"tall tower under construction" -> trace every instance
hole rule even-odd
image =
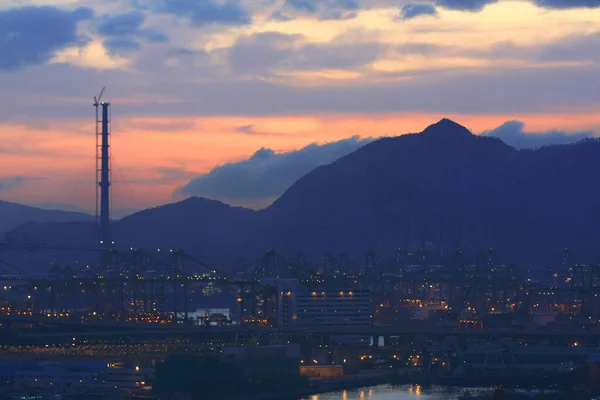
[[[110,193],[111,179],[110,136],[110,102],[100,101],[104,92],[104,87],[98,97],[94,97],[94,105],[96,113],[96,221],[100,243],[108,246],[112,242],[110,234]]]

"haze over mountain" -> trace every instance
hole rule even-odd
[[[20,225],[32,222],[40,223],[49,222],[62,222],[85,221],[92,221],[93,217],[87,214],[80,212],[63,211],[59,210],[40,208],[14,203],[4,201],[0,200],[0,232],[6,232],[14,229]]]
[[[503,260],[523,265],[556,265],[561,248],[570,247],[581,260],[590,261],[599,254],[596,244],[600,241],[600,187],[595,183],[600,166],[600,140],[590,139],[573,144],[548,146],[533,150],[518,150],[493,137],[477,136],[454,122],[444,119],[419,133],[377,140],[330,164],[316,169],[302,177],[268,208],[258,211],[231,207],[216,201],[194,198],[137,213],[114,223],[113,230],[117,245],[150,249],[183,248],[190,253],[201,255],[209,262],[225,264],[238,256],[257,257],[269,248],[288,254],[302,253],[320,260],[324,252],[358,254],[372,249],[387,259],[398,247],[415,246],[441,237],[446,253],[459,244],[469,253],[494,246]],[[30,224],[20,228],[36,240],[45,243],[56,243],[62,240],[82,244],[87,241],[83,226],[60,224]],[[411,237],[407,236],[409,216],[411,220]]]

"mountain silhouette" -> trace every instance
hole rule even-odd
[[[232,207],[216,201],[197,198],[142,211],[115,223],[112,227],[117,244],[142,248],[177,247],[205,257],[214,263],[225,263],[237,256],[259,257],[267,248],[287,254],[302,253],[320,260],[325,252],[333,253],[344,252],[357,255],[372,249],[383,258],[390,257],[396,249],[440,240],[446,253],[460,245],[467,253],[493,247],[504,261],[524,265],[556,265],[562,248],[569,247],[583,261],[590,261],[598,255],[597,244],[600,240],[600,185],[596,184],[600,163],[600,141],[592,139],[568,145],[549,146],[534,150],[516,150],[496,138],[473,135],[468,129],[448,119],[444,119],[421,132],[376,140],[328,165],[319,167],[302,177],[268,208],[258,211]],[[56,241],[66,228],[60,224],[33,225],[20,227],[38,240]]]
[[[93,217],[87,214],[77,212],[43,209],[0,200],[0,232],[8,232],[23,224],[28,223],[59,222],[86,221],[92,221]]]

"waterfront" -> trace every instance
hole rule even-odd
[[[442,387],[438,386],[424,387],[420,385],[380,385],[358,389],[337,391],[301,398],[301,400],[362,400],[366,399],[373,400],[407,400],[411,399],[430,400],[452,400],[457,398],[465,389],[460,388]]]

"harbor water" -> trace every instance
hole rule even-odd
[[[456,400],[458,396],[464,392],[465,388],[457,388],[433,386],[429,387],[423,387],[420,385],[379,385],[377,386],[349,390],[337,391],[304,397],[300,400],[418,400]],[[473,389],[474,392],[485,389]]]

